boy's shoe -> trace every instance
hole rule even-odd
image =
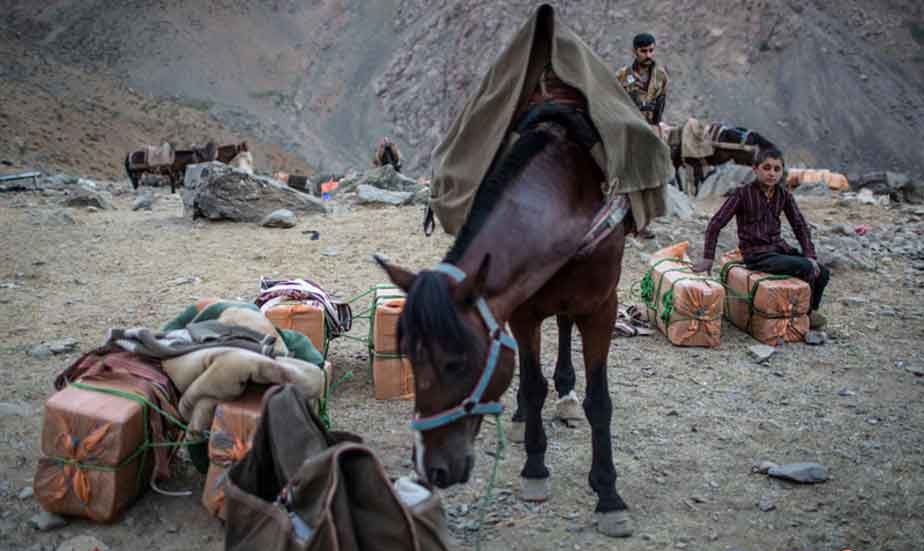
[[[827,320],[824,315],[817,311],[813,311],[809,313],[810,329],[815,330],[824,328],[827,324]]]

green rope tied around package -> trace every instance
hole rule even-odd
[[[750,283],[751,275],[748,276],[749,282],[748,294],[742,294],[737,292],[728,285],[728,278],[731,270],[736,267],[746,268],[745,263],[738,261],[731,261],[723,265],[721,272],[721,281],[726,290],[726,302],[725,306],[726,312],[730,310],[729,303],[730,300],[742,300],[747,302],[748,306],[748,319],[744,329],[750,332],[755,312],[768,319],[788,319],[792,321],[805,314],[794,312],[788,315],[780,315],[775,313],[763,311],[754,305],[754,300],[759,289],[760,284],[766,281],[777,281],[789,279],[794,276],[769,274],[754,279],[753,283]]]
[[[675,257],[668,257],[659,260],[655,263],[647,270],[642,279],[640,284],[641,292],[641,298],[646,305],[656,311],[658,310],[656,302],[657,296],[655,293],[653,272],[655,268],[664,262],[682,262],[682,259]]]
[[[496,479],[499,464],[504,458],[504,452],[506,447],[505,436],[502,426],[501,415],[495,416],[496,434],[496,447],[491,474],[486,484],[485,492],[481,500],[478,523],[478,529],[476,537],[476,551],[480,551],[482,538],[481,529],[483,525],[487,510],[493,500],[492,494]]]
[[[325,390],[323,394],[319,399],[318,410],[318,417],[321,421],[326,429],[330,430],[333,426],[328,407],[330,396],[333,392],[335,388],[345,381],[352,379],[353,375],[353,371],[351,370],[344,374],[337,380],[329,384],[326,370],[322,369],[324,377],[324,386]]]
[[[144,475],[147,458],[146,450],[158,447],[175,447],[197,445],[208,441],[207,437],[191,441],[152,442],[149,423],[149,410],[154,410],[167,420],[182,429],[184,433],[189,430],[187,425],[159,407],[142,395],[132,392],[119,389],[98,386],[78,381],[69,384],[80,389],[103,393],[135,401],[142,406],[142,415],[144,430],[143,442],[130,454],[117,464],[113,466],[82,462],[74,459],[54,456],[48,458],[61,463],[73,465],[82,470],[94,470],[110,472],[115,472],[134,461],[140,456],[140,461],[136,476],[138,489],[141,490],[144,484]]]

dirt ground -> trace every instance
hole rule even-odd
[[[908,286],[902,262],[892,262],[873,272],[835,271],[826,300],[829,342],[823,346],[785,345],[767,364],[757,365],[746,353],[754,341],[726,323],[721,347],[711,350],[674,348],[661,336],[614,339],[609,365],[619,491],[635,512],[636,535],[618,542],[597,534],[593,525],[595,498],[586,483],[591,451],[588,427],[569,428],[547,420],[553,496],[545,505],[527,505],[516,498],[524,454],[521,446],[510,445],[499,467],[496,495],[481,531],[484,549],[618,549],[622,550],[703,549],[746,551],[910,551],[924,549],[924,413],[920,406],[924,380],[911,371],[924,369],[924,326],[919,288]],[[73,336],[83,352],[101,343],[109,327],[139,326],[158,327],[202,295],[251,300],[257,292],[259,276],[311,276],[344,299],[385,280],[370,256],[379,252],[404,266],[419,269],[436,264],[450,244],[449,237],[422,235],[420,207],[339,209],[336,214],[303,218],[294,230],[267,229],[247,224],[192,222],[182,217],[180,198],[159,190],[153,212],[130,211],[133,197],[124,183],[111,212],[61,208],[59,194],[2,193],[0,207],[0,362],[5,384],[0,387],[0,549],[52,549],[77,535],[92,534],[112,549],[221,550],[224,528],[198,504],[204,478],[183,463],[168,488],[193,491],[189,497],[169,497],[149,492],[112,526],[74,520],[56,531],[38,532],[28,522],[41,509],[31,497],[18,497],[31,482],[38,455],[43,400],[50,394],[52,378],[79,355],[79,351],[41,361],[28,354],[37,343]],[[336,428],[358,432],[377,450],[388,471],[396,476],[410,471],[410,402],[375,402],[366,352],[361,343],[342,338],[331,343],[330,357],[339,373],[353,373],[334,393],[330,407]],[[458,550],[474,548],[481,495],[493,462],[494,428],[485,423],[472,482],[441,493]],[[640,253],[680,237],[699,237],[705,223],[701,218],[685,225],[657,224],[655,241],[629,245],[621,285],[629,302],[645,267]],[[750,473],[753,464],[766,459],[777,463],[815,461],[827,467],[831,479],[818,485],[797,485]],[[808,205],[806,217],[852,223],[881,221],[894,213],[869,206],[860,211]],[[545,327],[543,363],[549,376],[554,363],[555,328],[551,321]],[[57,223],[46,213],[67,210],[77,223]],[[312,241],[303,230],[319,230],[321,239]],[[576,336],[574,362],[580,366],[580,342]],[[353,331],[360,337],[367,326],[357,321]],[[583,375],[578,371],[578,389],[583,395]]]

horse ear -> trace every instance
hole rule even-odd
[[[481,263],[476,273],[471,277],[466,277],[455,289],[453,293],[454,300],[458,303],[473,303],[478,297],[483,296],[486,285],[490,264],[490,254],[486,254]]]
[[[398,266],[389,263],[382,257],[378,255],[374,255],[374,259],[386,273],[391,281],[406,293],[409,293],[414,281],[417,275]]]

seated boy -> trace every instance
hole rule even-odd
[[[810,324],[812,329],[821,329],[827,322],[818,311],[823,292],[830,276],[829,271],[817,262],[809,228],[793,196],[781,185],[784,163],[782,153],[774,148],[759,151],[753,169],[756,174],[756,180],[737,189],[725,202],[711,220],[706,230],[703,259],[694,266],[693,270],[697,272],[709,271],[714,261],[716,245],[719,233],[732,218],[736,218],[740,250],[747,269],[773,274],[794,276],[810,284],[812,295],[811,301]],[[780,213],[785,214],[801,247],[801,253],[785,242],[781,237]]]

